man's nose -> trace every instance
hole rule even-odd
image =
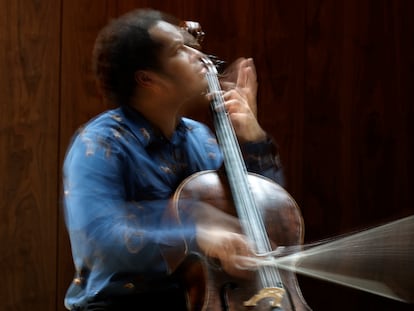
[[[191,56],[194,60],[198,60],[197,61],[202,59],[202,58],[206,56],[204,53],[199,50],[189,46],[186,47],[189,49],[189,52]]]

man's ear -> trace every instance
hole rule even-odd
[[[156,74],[152,72],[143,70],[140,70],[135,72],[135,80],[140,87],[152,89],[158,87],[158,84]]]
[[[148,72],[140,70],[135,72],[135,80],[137,83],[139,85],[143,87],[149,87],[149,86],[151,83],[151,78]]]

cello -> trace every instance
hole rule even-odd
[[[186,178],[176,190],[170,205],[171,213],[178,219],[191,208],[196,208],[194,202],[202,202],[238,219],[238,224],[232,224],[221,218],[213,219],[214,224],[225,227],[236,233],[243,233],[253,244],[257,255],[269,253],[277,247],[303,244],[304,233],[302,216],[299,207],[289,193],[274,181],[260,175],[248,172],[246,168],[238,141],[230,120],[225,109],[216,64],[206,55],[202,60],[207,68],[206,77],[209,91],[212,95],[211,106],[215,131],[224,158],[224,169],[198,172]],[[180,276],[181,282],[187,291],[187,302],[188,310],[223,311],[268,311],[272,310],[295,311],[310,310],[301,293],[295,274],[289,271],[280,271],[274,266],[263,266],[248,272],[242,278],[231,276],[224,271],[219,263],[199,253],[190,253],[180,264],[174,273]],[[202,214],[194,220],[198,223],[212,221]]]

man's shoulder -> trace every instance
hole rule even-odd
[[[124,117],[123,116],[122,111],[119,109],[110,109],[112,110],[107,110],[100,113],[86,122],[83,126],[84,127],[92,128],[110,126],[110,125],[120,123]]]
[[[120,129],[120,124],[122,119],[120,115],[118,114],[117,109],[109,110],[102,112],[77,128],[71,139],[71,144],[76,145],[82,142],[86,142],[89,144],[100,143],[104,141],[108,143],[111,141],[115,141],[114,136],[116,136],[116,129]]]
[[[123,118],[118,109],[113,109],[111,110],[107,110],[100,113],[83,124],[79,127],[77,133],[81,132],[86,133],[98,133],[102,135],[106,134],[111,133],[112,129],[118,125],[119,125]]]

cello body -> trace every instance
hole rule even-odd
[[[294,273],[287,271],[279,271],[285,292],[281,304],[281,308],[272,308],[270,298],[258,298],[256,306],[245,307],[244,302],[258,295],[261,288],[256,271],[247,271],[240,277],[231,276],[224,272],[219,263],[198,253],[188,253],[187,257],[178,268],[175,273],[180,276],[181,281],[187,292],[188,310],[219,311],[243,311],[250,310],[259,311],[282,310],[286,311],[295,310],[302,311],[310,309],[303,298]],[[271,180],[259,175],[248,173],[248,180],[264,222],[273,249],[279,246],[299,245],[303,243],[304,232],[301,212],[293,198],[281,187]],[[197,215],[197,211],[189,211],[189,209],[198,207],[191,202],[203,202],[227,214],[237,217],[225,172],[221,171],[203,171],[186,178],[177,189],[173,198],[170,212],[180,219],[182,213]],[[216,219],[206,218],[204,213],[201,217],[195,217],[196,222],[212,222],[216,225],[221,225],[225,226],[234,232],[241,233],[241,225],[230,223],[222,217]]]

